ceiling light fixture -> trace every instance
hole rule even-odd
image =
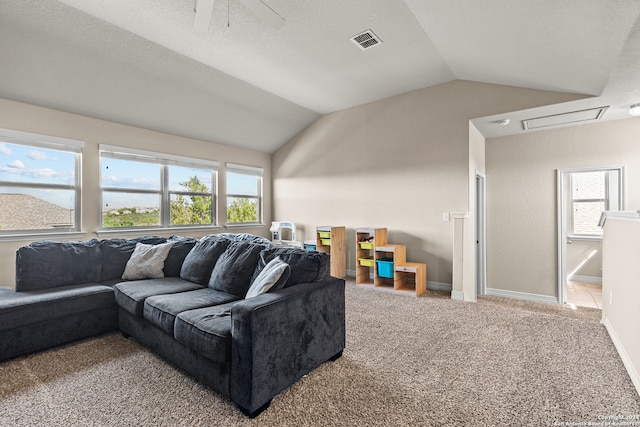
[[[640,103],[636,104],[634,104],[630,106],[629,113],[630,115],[635,116],[640,116]]]

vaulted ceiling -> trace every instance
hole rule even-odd
[[[456,79],[460,79],[576,94],[582,99],[562,105],[510,114],[512,126],[494,126],[501,117],[476,118],[475,124],[487,137],[522,131],[521,119],[609,105],[606,119],[626,118],[629,105],[640,101],[640,3],[636,0],[346,0],[258,0],[284,19],[284,25],[275,27],[251,10],[246,0],[214,0],[212,18],[205,31],[196,31],[194,24],[196,0],[0,0],[0,97],[215,142],[268,152],[276,150],[320,115]],[[349,38],[367,29],[375,33],[383,43],[363,51]]]

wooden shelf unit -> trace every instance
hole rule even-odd
[[[374,284],[375,270],[376,266],[374,255],[375,247],[387,244],[387,228],[357,228],[355,237],[356,257],[356,284]]]
[[[394,289],[404,291],[402,290],[414,291],[416,296],[422,295],[426,290],[426,264],[422,263],[406,262],[403,264],[395,265],[394,272]]]
[[[342,278],[346,277],[346,228],[343,226],[318,226],[316,229],[316,250],[330,255],[330,274],[335,277]]]

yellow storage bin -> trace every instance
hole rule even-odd
[[[361,266],[372,267],[374,266],[374,259],[372,258],[358,258],[359,261]]]
[[[322,246],[323,245],[330,246],[331,244],[331,240],[329,239],[321,239]]]
[[[361,249],[374,249],[374,243],[372,242],[359,242]]]
[[[319,237],[322,239],[330,239],[331,235],[331,233],[329,232],[318,232]]]

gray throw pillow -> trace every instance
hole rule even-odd
[[[276,257],[267,264],[260,272],[251,285],[247,293],[245,298],[251,298],[267,292],[272,288],[281,289],[283,288],[290,274],[290,268],[289,264],[285,263],[280,257]]]
[[[137,243],[135,248],[130,258],[125,267],[122,277],[123,280],[139,280],[149,278],[164,278],[164,263],[172,247],[172,243],[166,243],[154,245],[150,245],[142,243]]]
[[[291,270],[291,274],[285,286],[290,287],[298,284],[319,281],[329,276],[330,267],[329,262],[330,256],[324,253],[313,251],[306,251],[302,249],[294,248],[271,248],[263,251],[260,255],[259,262],[253,277],[255,278],[266,264],[276,257],[280,257],[285,262],[290,265]]]

